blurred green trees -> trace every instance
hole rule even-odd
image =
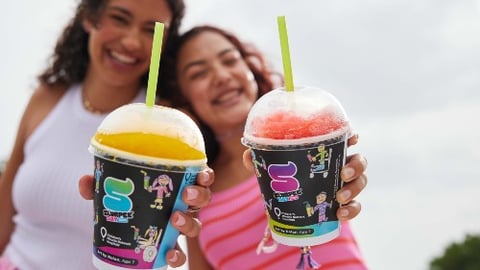
[[[433,259],[430,263],[430,270],[480,270],[480,235],[475,235],[467,234],[463,242],[450,244],[445,250],[443,255]]]

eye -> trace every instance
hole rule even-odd
[[[129,23],[128,19],[124,16],[116,14],[111,14],[110,17],[112,20],[118,24],[123,25],[127,25]]]
[[[227,58],[223,60],[223,64],[227,66],[233,66],[237,63],[239,59],[235,57],[230,57],[228,58]]]
[[[144,28],[144,32],[152,35],[153,37],[154,31],[154,27],[146,27],[148,28]]]
[[[155,29],[155,24],[153,23],[147,23],[142,26],[142,32],[143,32],[149,35],[153,36]]]
[[[206,69],[200,69],[202,70],[192,71],[188,77],[190,80],[194,80],[204,78],[208,74],[208,70]]]

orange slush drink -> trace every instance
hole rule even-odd
[[[149,156],[152,157],[165,158],[177,160],[205,159],[205,155],[203,152],[190,146],[186,143],[178,139],[160,135],[138,132],[132,132],[130,133],[119,133],[113,134],[99,133],[95,134],[94,139],[102,145],[118,149],[126,152]]]
[[[339,235],[340,225],[336,215],[339,205],[335,198],[337,191],[342,185],[339,175],[346,157],[346,141],[350,132],[349,122],[343,108],[333,95],[319,88],[307,87],[298,87],[291,91],[287,91],[283,88],[276,89],[261,97],[253,106],[248,116],[244,132],[243,143],[251,148],[253,162],[268,215],[269,226],[272,232],[272,237],[281,244],[292,246],[308,246],[321,244],[331,240]]]
[[[100,125],[91,141],[90,150],[94,155],[94,174],[95,182],[94,205],[95,214],[94,221],[93,263],[99,269],[167,269],[166,252],[175,246],[178,233],[169,222],[170,216],[175,210],[186,211],[187,207],[181,200],[180,195],[184,187],[195,182],[197,172],[206,166],[206,158],[203,138],[196,124],[185,114],[177,110],[160,106],[148,107],[144,104],[131,104],[119,108],[108,115]]]

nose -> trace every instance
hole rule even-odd
[[[130,51],[134,51],[139,50],[142,46],[142,41],[140,33],[140,31],[134,28],[129,28],[131,29],[126,30],[122,39],[122,44],[126,50]]]
[[[227,83],[231,79],[231,75],[228,69],[224,67],[221,65],[215,65],[213,69],[214,77],[214,84],[217,86],[221,86]]]

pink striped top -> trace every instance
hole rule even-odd
[[[259,255],[256,254],[257,245],[262,238],[267,224],[264,206],[256,178],[252,177],[236,187],[220,192],[214,193],[211,203],[200,211],[199,218],[203,224],[199,239],[201,248],[211,265],[216,269],[250,269],[254,270],[279,269],[295,269],[300,257],[300,248],[279,245],[275,252],[268,254],[263,253]],[[341,226],[341,233],[339,237],[325,244],[312,247],[313,258],[322,265],[321,270],[363,270],[367,268],[353,234],[348,223],[344,222]]]

